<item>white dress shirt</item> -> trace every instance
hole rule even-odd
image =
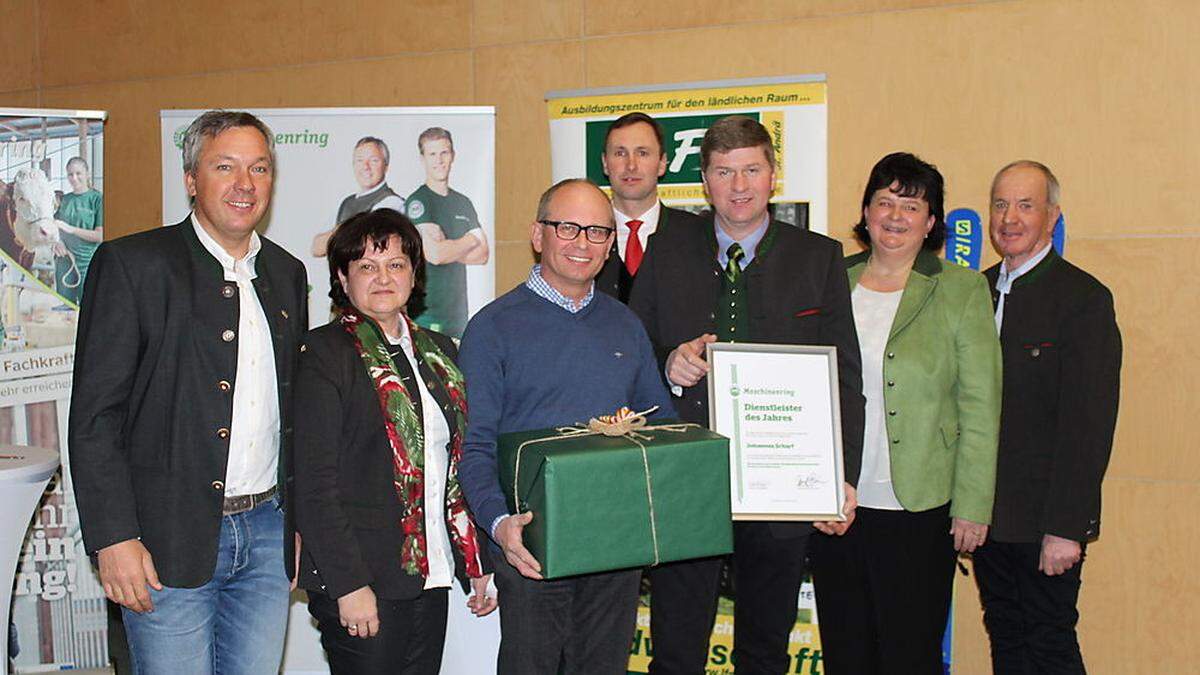
[[[638,239],[641,244],[644,253],[647,249],[649,236],[656,231],[662,206],[657,200],[651,208],[639,216],[627,216],[614,207],[613,211],[616,224],[617,250],[623,262],[631,230],[627,225],[630,220],[639,220],[643,223],[638,230]]]
[[[232,398],[232,413],[224,493],[227,497],[259,494],[276,485],[280,438],[280,414],[274,351],[268,321],[252,283],[256,277],[255,262],[262,243],[257,233],[252,233],[247,254],[237,261],[216,242],[200,224],[193,213],[190,220],[202,245],[222,266],[225,281],[236,283],[238,293],[237,362]]]
[[[415,376],[421,399],[424,442],[424,519],[428,568],[424,589],[447,587],[452,586],[454,567],[453,553],[445,519],[446,485],[449,459],[447,449],[451,439],[451,433],[440,406],[430,393],[421,376],[415,357],[413,345],[407,324],[402,318],[400,325],[402,334],[397,338],[388,337],[389,343],[399,344]]]

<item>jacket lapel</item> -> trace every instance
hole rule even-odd
[[[922,249],[918,254],[905,286],[889,336],[889,341],[901,332],[917,317],[928,302],[937,286],[941,268],[940,262],[935,255]]]
[[[893,339],[917,317],[928,302],[937,286],[941,268],[941,264],[936,255],[922,249],[918,254],[905,286],[889,335],[889,341]],[[864,273],[869,256],[868,251],[848,257],[846,261],[849,284],[852,292]]]

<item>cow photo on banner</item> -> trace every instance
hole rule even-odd
[[[89,111],[0,109],[0,445],[26,445],[58,450],[65,469],[69,464],[66,432],[79,304],[92,255],[103,239],[103,125],[105,113]],[[83,548],[69,472],[63,469],[51,481],[27,531],[13,583],[11,624],[7,627],[8,655],[17,672],[100,667],[108,664],[105,597]]]
[[[416,323],[457,338],[471,315],[494,298],[495,113],[492,107],[249,109],[271,129],[275,147],[274,195],[259,230],[305,264],[308,279],[310,328],[331,320],[330,278],[326,250],[334,228],[353,215],[377,209],[392,209],[407,215],[421,235],[426,268],[424,308],[407,308]],[[444,672],[486,672],[494,666],[500,631],[496,614],[478,620],[467,610],[465,594],[452,589],[443,663]],[[182,140],[186,128],[203,110],[165,110],[160,113],[163,181],[163,221],[168,226],[182,221],[190,211],[181,162]],[[328,672],[328,664],[301,590],[293,595],[283,671],[291,674]]]

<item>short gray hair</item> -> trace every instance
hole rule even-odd
[[[384,165],[390,165],[390,151],[386,143],[380,138],[372,136],[365,136],[357,141],[354,147],[354,151],[367,144],[374,144],[380,151],[383,156]]]
[[[1025,159],[1011,162],[999,170],[993,178],[990,194],[994,194],[997,182],[1002,175],[1011,169],[1020,168],[1032,168],[1042,173],[1046,183],[1047,201],[1049,206],[1058,206],[1060,198],[1060,184],[1053,172],[1045,165],[1037,161]]]
[[[185,133],[182,145],[183,168],[185,174],[194,174],[204,142],[229,129],[243,127],[251,127],[256,129],[264,136],[270,156],[272,167],[275,162],[275,147],[274,136],[269,127],[253,114],[243,111],[209,110],[197,117],[189,126]]]

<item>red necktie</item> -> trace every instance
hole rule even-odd
[[[631,233],[626,244],[624,259],[626,267],[630,275],[635,276],[642,260],[644,253],[638,234],[638,230],[644,221],[636,220],[630,220],[626,223]]]

